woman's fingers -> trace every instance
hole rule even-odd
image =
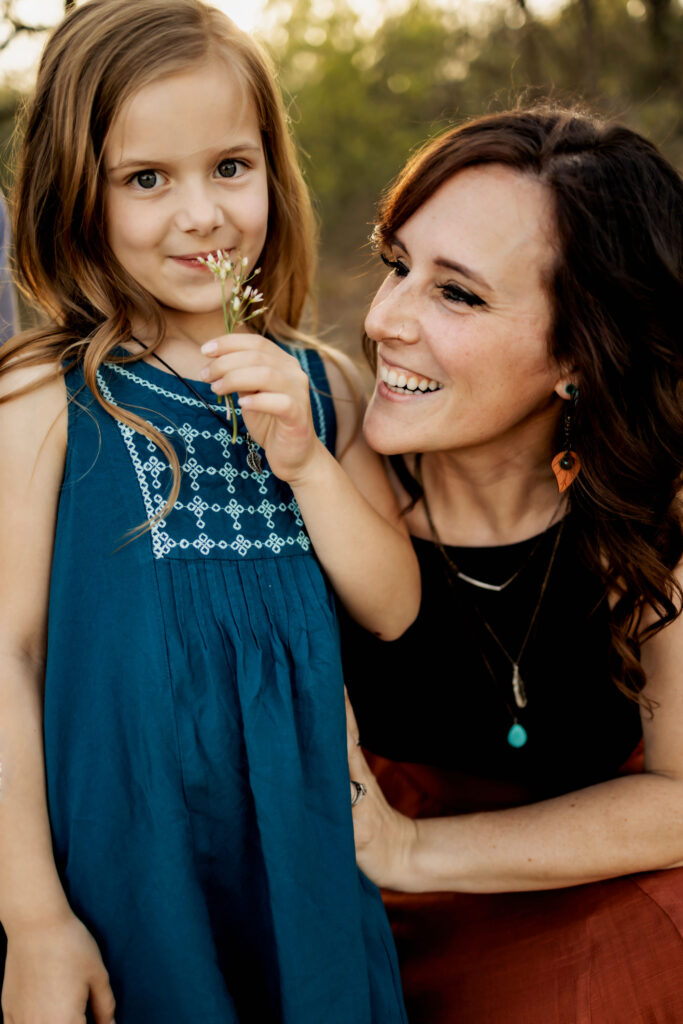
[[[91,983],[90,994],[90,1004],[95,1024],[114,1024],[115,1001],[107,973],[103,972]]]
[[[349,754],[351,751],[351,747],[356,747],[360,745],[359,729],[353,708],[349,697],[347,687],[344,687],[347,727],[347,740],[349,747]]]
[[[358,727],[354,712],[345,687],[345,694],[347,725],[347,748],[349,768],[351,783],[351,795],[354,808],[363,800],[370,791],[375,795],[379,794],[380,799],[383,799],[373,774],[366,760],[361,747]],[[362,786],[362,792],[358,791],[358,786]]]

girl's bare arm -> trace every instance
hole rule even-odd
[[[309,396],[309,381],[298,360],[262,336],[237,333],[209,342],[201,350],[211,358],[204,375],[219,395],[238,391],[246,427],[266,452],[273,473],[291,485],[316,552],[344,606],[361,625],[383,639],[393,639],[400,635],[416,618],[420,599],[420,577],[418,563],[379,457],[367,447],[360,431],[351,430],[358,417],[349,380],[359,376],[348,358],[325,359],[338,422],[337,460],[315,434]]]
[[[8,373],[0,382],[5,395],[36,378],[53,377],[37,390],[0,405],[0,609],[0,917],[9,941],[2,1002],[6,1020],[18,1024],[31,1020],[42,1024],[69,1019],[71,1011],[83,1013],[90,992],[98,1024],[111,1024],[113,999],[95,942],[71,912],[54,863],[47,807],[43,750],[43,693],[48,595],[56,514],[66,449],[65,384],[45,367]]]

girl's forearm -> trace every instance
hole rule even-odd
[[[390,640],[400,635],[413,621],[419,608],[420,592],[419,569],[409,537],[377,512],[365,498],[329,451],[320,445],[313,464],[304,478],[291,484],[316,553],[341,601],[352,616],[365,628],[384,639]]]
[[[0,763],[0,921],[9,935],[16,929],[47,921],[56,921],[70,912],[54,861],[46,800],[42,732],[42,682],[39,671],[20,655],[0,657]]]
[[[426,819],[417,821],[410,860],[397,887],[409,891],[446,891],[491,892],[539,890],[576,885],[636,872],[674,867],[683,863],[683,781],[648,773],[620,778],[536,804],[518,808],[439,819]]]

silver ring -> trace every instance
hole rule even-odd
[[[367,794],[367,788],[363,783],[355,780],[351,780],[351,787],[355,787],[355,792],[351,800],[351,806],[353,807]]]

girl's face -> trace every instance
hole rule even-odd
[[[254,105],[233,72],[216,58],[200,67],[167,77],[141,88],[123,106],[114,121],[104,151],[106,174],[105,199],[108,242],[116,258],[130,275],[165,307],[176,323],[187,317],[201,317],[210,333],[223,334],[220,284],[197,259],[219,250],[247,258],[250,269],[256,265],[266,239],[268,212],[268,182],[260,129]]]
[[[552,312],[545,284],[554,261],[552,201],[545,186],[533,178],[500,165],[482,165],[463,170],[447,181],[404,223],[382,255],[392,269],[375,297],[365,322],[366,334],[377,343],[377,381],[363,424],[369,444],[383,454],[425,451],[480,450],[503,439],[506,445],[520,440],[520,430],[532,444],[536,435],[549,445],[558,410],[553,392],[562,393],[561,373],[547,351]]]

